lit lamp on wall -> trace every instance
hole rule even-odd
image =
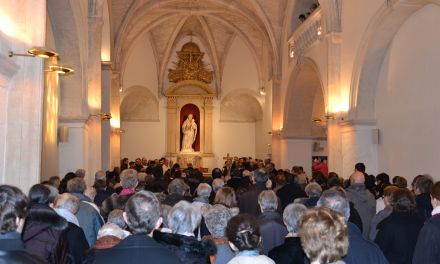
[[[75,71],[71,68],[63,65],[53,64],[55,65],[49,65],[48,68],[47,72],[54,72],[59,74],[60,75],[67,75],[75,73],[73,72]]]
[[[111,113],[105,112],[101,112],[97,114],[90,114],[88,119],[90,119],[92,117],[101,117],[99,118],[103,121],[107,121],[111,119],[112,118]]]
[[[7,52],[9,57],[18,56],[37,57],[38,57],[46,59],[49,58],[54,57],[58,57],[59,55],[58,53],[50,49],[43,47],[33,47],[25,54],[19,53],[15,53],[11,51]]]

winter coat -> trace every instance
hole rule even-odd
[[[414,253],[413,258],[413,264],[434,264],[440,262],[440,214],[432,216],[428,221],[426,221],[419,234]]]
[[[105,236],[101,237],[98,239],[93,247],[94,250],[98,250],[111,248],[115,246],[121,242],[123,240],[115,236],[113,236],[107,235],[109,236]]]
[[[354,208],[358,211],[362,221],[362,232],[365,237],[368,237],[370,228],[370,224],[373,217],[376,213],[376,201],[374,196],[371,192],[367,190],[364,184],[358,184],[356,183],[349,186],[346,190],[348,200],[354,204]]]
[[[277,246],[283,244],[285,238],[288,233],[287,228],[286,228],[280,215],[276,212],[264,212],[257,218],[258,224],[259,222],[263,249],[261,253],[267,255],[270,250]]]
[[[424,193],[417,195],[415,198],[416,203],[417,211],[424,219],[427,219],[431,217],[431,213],[433,209],[431,203],[431,198],[429,193]]]
[[[71,194],[77,196],[80,200],[80,207],[78,211],[75,215],[78,219],[80,226],[83,230],[89,245],[89,246],[93,246],[96,242],[97,236],[99,230],[103,224],[103,220],[101,216],[97,210],[90,204],[91,200],[84,195],[76,193]]]
[[[384,255],[378,246],[373,242],[364,238],[361,232],[357,226],[350,222],[347,223],[349,243],[348,251],[347,255],[343,257],[343,261],[344,261],[348,264],[387,264],[388,262]]]
[[[274,248],[269,252],[268,256],[272,259],[278,264],[300,264],[304,263],[305,254],[302,248],[300,238],[298,237],[286,237],[283,244]]]
[[[210,256],[216,255],[216,246],[212,241],[206,240],[199,241],[194,237],[187,236],[176,234],[156,231],[153,233],[153,237],[156,241],[170,250],[184,263],[189,264],[210,264]]]
[[[45,259],[50,263],[70,263],[70,260],[68,252],[67,230],[68,224],[66,220],[60,216],[51,208],[47,205],[39,204],[32,204],[30,208],[28,216],[26,217],[25,224],[22,235],[24,246],[29,253],[35,255],[39,256]]]
[[[147,263],[174,264],[178,264],[182,263],[177,256],[176,256],[169,250],[155,241],[150,237],[145,234],[137,234],[128,236],[117,245],[111,248],[107,249],[92,251],[86,263],[95,263],[97,264],[104,263],[113,264],[111,263],[124,264]]]
[[[38,256],[32,255],[28,253],[25,249],[19,233],[15,232],[10,232],[6,233],[0,234],[0,264],[43,264],[47,263],[46,260]]]
[[[377,230],[377,225],[386,218],[392,213],[392,208],[390,207],[385,207],[385,208],[376,214],[373,218],[371,222],[370,230],[369,239],[374,240],[376,237],[378,231]]]
[[[100,212],[105,221],[107,220],[108,216],[112,210],[116,209],[120,209],[124,211],[125,205],[128,200],[132,195],[121,195],[114,193],[113,194],[103,201],[101,207]]]
[[[299,185],[292,183],[288,184],[287,184],[277,191],[276,193],[280,200],[281,204],[281,209],[284,210],[286,206],[293,202],[294,202],[295,199],[303,197],[307,197],[307,195],[304,191]]]
[[[390,263],[395,264],[411,264],[412,262],[413,254],[416,244],[419,232],[423,226],[424,220],[419,214],[407,212],[392,212],[390,216],[384,219],[377,227],[378,231],[375,241],[379,246]]]
[[[68,223],[67,234],[68,246],[70,255],[73,257],[74,263],[78,264],[82,263],[82,262],[85,258],[86,253],[89,248],[89,245],[82,229],[78,226],[70,222]]]

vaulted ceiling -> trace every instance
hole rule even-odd
[[[114,45],[113,54],[115,68],[119,70],[123,67],[129,48],[136,38],[147,31],[155,53],[159,79],[165,75],[167,63],[174,52],[178,41],[191,34],[198,38],[203,43],[211,60],[212,66],[218,77],[220,77],[230,44],[234,37],[241,37],[250,49],[256,61],[261,80],[267,80],[274,74],[279,74],[282,49],[285,37],[283,32],[290,31],[292,12],[285,11],[294,8],[296,0],[112,0],[110,6],[111,27]]]

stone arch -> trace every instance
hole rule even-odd
[[[321,119],[323,124],[325,120],[326,106],[326,101],[322,83],[318,69],[313,60],[306,58],[303,64],[298,67],[291,75],[288,85],[287,95],[285,101],[284,117],[282,130],[283,136],[290,137],[321,137],[325,136],[325,131],[322,126],[317,126],[316,123],[312,122],[312,119]]]
[[[225,122],[255,122],[263,119],[263,111],[260,103],[257,99],[256,95],[249,91],[241,90],[234,90],[222,98],[220,105],[220,121]]]
[[[350,96],[350,118],[360,121],[375,121],[375,107],[376,89],[379,79],[381,66],[390,44],[398,31],[407,19],[411,17],[416,12],[428,4],[435,4],[440,5],[440,1],[418,0],[412,1],[410,5],[403,0],[396,0],[392,1],[386,1],[380,8],[376,15],[369,24],[360,46],[359,51],[356,57],[353,72]]]
[[[141,86],[132,86],[125,90],[124,94],[122,95],[120,107],[121,117],[121,121],[159,121],[159,102],[156,97],[147,87]]]

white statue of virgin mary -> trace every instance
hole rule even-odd
[[[182,143],[182,147],[181,152],[194,152],[194,150],[192,146],[194,144],[197,134],[197,124],[196,124],[192,114],[189,114],[186,120],[183,122],[182,127],[183,136]]]

